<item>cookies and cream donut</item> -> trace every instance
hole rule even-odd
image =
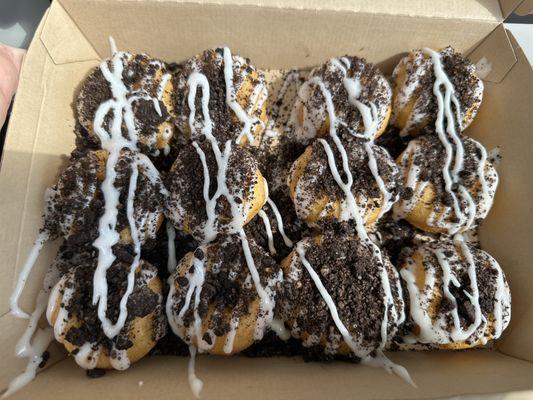
[[[82,85],[76,101],[77,118],[84,130],[79,132],[89,136],[87,140],[101,144],[100,134],[94,124],[97,119],[101,119],[103,129],[109,132],[113,123],[121,123],[122,135],[129,140],[133,140],[131,131],[136,131],[135,139],[140,150],[147,154],[156,155],[161,151],[170,152],[169,142],[174,133],[173,113],[174,111],[170,96],[173,91],[173,82],[172,75],[166,64],[145,54],[134,55],[126,52],[119,52],[111,59],[106,61],[98,67],[94,68]],[[125,118],[121,121],[115,121],[111,107],[100,107],[104,104],[110,104],[109,100],[118,94],[125,97],[126,101]],[[121,79],[116,79],[119,74]]]
[[[366,225],[371,225],[390,209],[397,197],[399,180],[400,175],[394,161],[384,149],[366,140],[354,137],[349,134],[343,134],[337,142],[330,136],[318,140],[309,145],[304,152],[293,164],[287,181],[298,217],[311,225],[323,222],[342,220],[346,194],[342,187],[338,185],[336,175],[346,180],[346,176],[342,177],[345,167],[349,170],[352,176],[350,191],[354,198]]]
[[[386,78],[374,65],[361,58],[353,56],[347,56],[339,58],[333,58],[324,64],[312,70],[306,82],[299,88],[297,100],[293,110],[294,119],[298,120],[300,127],[298,133],[299,139],[306,144],[313,138],[322,137],[328,134],[331,122],[327,103],[331,101],[338,120],[352,132],[361,133],[366,130],[362,106],[370,109],[375,121],[375,128],[372,134],[372,139],[377,138],[384,130],[390,117],[392,91]],[[324,91],[329,92],[330,100],[324,95]]]
[[[249,347],[253,342],[262,338],[265,332],[272,323],[275,302],[282,280],[282,272],[278,264],[262,249],[251,240],[248,243],[248,255],[244,250],[238,235],[226,237],[219,241],[198,247],[195,251],[187,254],[179,263],[174,274],[169,279],[170,290],[167,300],[167,317],[174,333],[187,343],[193,345],[201,352],[222,355],[235,354]],[[261,283],[261,295],[254,285],[254,280],[247,265],[247,257],[253,258],[258,276]]]
[[[384,347],[387,341],[395,334],[398,327],[404,320],[404,306],[399,277],[394,267],[368,239],[361,239],[356,235],[340,232],[327,231],[322,235],[312,238],[305,238],[297,244],[295,250],[281,263],[284,271],[283,298],[280,311],[293,336],[302,339],[304,346],[321,345],[326,353],[334,354],[351,352],[358,358],[365,359]]]
[[[109,154],[106,150],[89,151],[80,158],[71,159],[69,164],[59,177],[58,182],[46,191],[45,229],[52,233],[73,240],[91,243],[98,237],[98,220],[104,212],[105,204],[103,197],[104,182],[106,177],[106,164]],[[163,208],[162,183],[158,177],[154,176],[151,167],[145,162],[146,160],[130,150],[124,149],[120,154],[113,170],[114,182],[118,197],[116,229],[119,234],[119,243],[128,244],[132,242],[129,217],[135,221],[135,226],[140,243],[144,243],[147,239],[154,238],[163,220]],[[128,202],[131,202],[132,214],[128,217]]]
[[[267,91],[263,73],[250,64],[250,60],[234,54],[226,47],[222,48],[209,49],[185,62],[179,74],[172,99],[177,115],[177,124],[180,130],[193,140],[201,136],[200,130],[191,128],[191,123],[195,126],[203,125],[205,121],[205,115],[196,114],[191,118],[191,111],[201,108],[200,96],[196,92],[208,91],[208,103],[210,120],[217,128],[214,134],[221,144],[230,139],[241,145],[259,146],[266,122],[266,105]],[[200,76],[200,83],[195,83]]]
[[[498,338],[509,323],[511,315],[510,294],[508,285],[502,270],[498,264],[488,253],[465,241],[461,236],[457,235],[454,240],[442,238],[438,241],[428,242],[413,248],[406,254],[400,264],[400,275],[404,283],[406,301],[409,305],[406,329],[408,333],[400,340],[399,345],[408,348],[413,345],[420,344],[443,349],[463,349],[483,345],[490,340]]]
[[[402,135],[410,134],[415,135],[420,133],[425,126],[434,124],[437,118],[438,102],[434,95],[434,86],[436,79],[435,70],[435,61],[432,50],[425,49],[412,51],[400,61],[393,71],[393,97],[391,122],[401,129]],[[438,53],[443,70],[447,74],[454,89],[455,98],[454,103],[454,111],[458,117],[456,123],[460,131],[468,127],[474,118],[481,104],[484,86],[482,81],[477,77],[475,65],[451,47],[446,47]]]
[[[98,309],[92,302],[93,282],[92,278],[96,265],[95,259],[85,258],[80,264],[71,266],[52,289],[46,314],[49,322],[53,328],[56,340],[64,345],[66,349],[75,359],[79,366],[85,369],[114,369],[123,370],[146,355],[154,346],[159,338],[164,335],[166,326],[162,301],[162,284],[158,277],[156,268],[144,261],[140,261],[135,271],[133,290],[129,293],[124,306],[128,311],[128,317],[122,324],[118,334],[111,339],[106,336],[98,320]],[[131,267],[129,263],[117,261],[107,270],[107,280],[110,288],[106,315],[113,323],[120,324],[119,315],[123,297],[127,291],[126,279]]]
[[[457,159],[451,160],[446,147],[434,132],[430,132],[411,141],[406,149],[397,160],[404,186],[401,195],[401,200],[394,205],[395,216],[404,218],[416,227],[431,233],[453,233],[465,231],[477,225],[478,221],[484,219],[491,208],[498,182],[497,171],[488,159],[486,150],[480,143],[466,136],[460,136],[461,161],[457,165]],[[452,170],[456,165],[458,171],[454,174]]]
[[[167,186],[170,194],[167,201],[166,214],[170,221],[179,229],[192,235],[201,242],[213,240],[219,232],[228,233],[235,233],[255,216],[266,201],[268,195],[266,186],[266,182],[258,168],[257,161],[246,149],[236,145],[227,145],[224,150],[223,163],[224,182],[221,182],[220,171],[211,143],[205,141],[183,146],[167,177]],[[228,196],[234,201],[232,205],[228,200]],[[215,189],[215,184],[220,185],[219,190]]]

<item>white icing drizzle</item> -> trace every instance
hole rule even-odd
[[[225,46],[223,55],[224,59],[224,73],[226,88],[226,103],[232,110],[243,125],[242,129],[235,142],[239,144],[244,136],[246,136],[251,146],[255,144],[255,139],[253,135],[252,128],[256,123],[264,124],[257,118],[252,118],[240,105],[237,101],[234,89],[233,60],[231,52],[229,48]]]
[[[193,256],[193,273],[189,270],[187,273],[189,284],[184,303],[176,317],[172,309],[175,292],[175,285],[172,275],[169,279],[170,290],[167,300],[166,309],[169,323],[174,333],[182,337],[186,336],[191,344],[189,345],[190,357],[188,369],[188,376],[190,388],[197,399],[198,399],[204,383],[195,375],[195,360],[197,349],[201,351],[210,349],[214,343],[210,345],[203,340],[201,332],[202,326],[202,321],[199,315],[198,310],[201,292],[205,278],[205,269],[204,260],[200,260]],[[187,335],[184,335],[185,331],[185,327],[183,323],[183,316],[190,307],[191,301],[194,294],[193,315],[194,321],[187,331]]]
[[[246,235],[242,228],[239,233],[244,254],[247,265],[260,300],[260,310],[259,314],[261,315],[257,322],[254,336],[256,340],[260,340],[262,337],[266,326],[270,326],[273,319],[273,313],[275,302],[272,294],[269,289],[270,285],[268,285],[266,290],[261,284],[260,279],[249,245]]]
[[[191,132],[195,132],[195,115],[196,111],[195,102],[197,87],[200,86],[202,90],[202,96],[201,100],[204,123],[201,129],[202,133],[210,143],[218,167],[217,176],[217,189],[214,195],[210,199],[209,195],[210,177],[204,152],[195,141],[193,144],[201,160],[203,167],[204,180],[203,195],[206,206],[207,221],[204,228],[204,241],[209,242],[215,239],[218,233],[216,226],[216,214],[215,210],[218,199],[222,196],[226,198],[230,204],[233,218],[230,227],[230,233],[236,233],[244,224],[244,219],[242,209],[244,204],[237,204],[234,199],[229,190],[226,183],[226,173],[231,152],[231,141],[226,141],[223,154],[216,139],[212,134],[213,125],[209,113],[208,102],[209,104],[209,83],[205,75],[195,72],[189,76],[188,83],[189,87],[188,104],[190,109],[189,122]]]
[[[109,37],[112,56],[113,73],[109,70],[106,60],[101,63],[100,68],[104,76],[109,83],[114,98],[102,103],[95,114],[94,129],[101,142],[103,148],[110,152],[106,165],[106,176],[102,185],[105,203],[105,210],[99,224],[99,236],[94,245],[99,251],[98,266],[95,272],[93,304],[98,303],[98,312],[106,335],[112,338],[122,329],[127,316],[127,298],[133,289],[134,273],[139,262],[140,252],[140,243],[133,213],[133,201],[138,173],[138,164],[134,162],[128,195],[127,215],[136,255],[128,276],[128,287],[121,301],[119,320],[112,326],[105,316],[107,305],[107,284],[105,274],[113,262],[112,246],[118,242],[119,236],[115,230],[119,193],[113,184],[117,174],[114,168],[123,148],[136,150],[137,139],[132,104],[137,99],[147,97],[143,95],[127,97],[128,92],[122,81],[123,64],[121,60],[125,53],[117,51],[114,39]],[[44,280],[44,288],[39,294],[34,312],[29,317],[18,305],[18,301],[31,271],[44,244],[50,237],[50,232],[42,231],[39,235],[19,276],[14,290],[10,298],[11,311],[17,318],[29,318],[29,324],[17,346],[17,357],[30,358],[26,371],[13,380],[3,397],[10,395],[30,382],[35,376],[38,366],[42,361],[42,355],[55,335],[58,341],[62,341],[66,319],[64,307],[60,308],[54,328],[38,329],[37,324],[46,308],[47,319],[51,320],[52,308],[58,296],[60,284],[54,286],[54,290],[50,295],[50,289],[58,278],[59,274],[55,265],[50,268]],[[145,167],[147,177],[153,182],[161,183],[158,172],[145,155],[137,155],[136,160]],[[95,353],[88,343],[76,356],[77,363],[93,369],[98,357],[92,357],[90,363],[83,359],[86,355]],[[126,369],[129,365],[126,351],[119,353],[120,360],[111,360],[112,365],[118,369]],[[111,109],[115,114],[111,124],[111,133],[106,132],[103,127],[104,119]],[[122,121],[127,125],[130,140],[124,138],[121,131]],[[72,289],[64,288],[63,301],[68,301]],[[155,110],[161,113],[157,100],[153,98]],[[162,195],[167,195],[166,190],[160,185]],[[46,196],[51,195],[48,190]]]
[[[46,231],[42,231],[38,236],[30,253],[20,272],[14,289],[10,297],[10,304],[11,314],[18,318],[30,318],[28,314],[19,307],[18,302],[30,273],[46,241],[50,238],[50,234]]]
[[[284,228],[283,220],[282,216],[273,200],[269,196],[269,189],[267,183],[265,179],[265,195],[267,198],[267,202],[271,208],[276,220],[279,232],[283,239],[284,243],[287,247],[292,248],[293,246],[293,242],[286,234]],[[276,254],[271,226],[268,216],[264,210],[260,210],[259,215],[264,222],[265,228],[267,234],[269,250],[272,255]]]
[[[123,350],[119,350],[115,348],[114,350],[114,354],[113,356],[109,358],[111,366],[115,369],[118,370],[124,370],[128,369],[130,365],[130,361],[127,352],[127,350],[121,349]]]
[[[453,84],[445,73],[441,60],[441,54],[430,49],[423,49],[424,53],[430,56],[435,78],[433,93],[436,98],[438,107],[435,128],[437,135],[445,150],[443,172],[444,188],[452,202],[450,207],[444,206],[434,208],[425,222],[429,225],[444,229],[451,235],[469,230],[474,226],[476,217],[481,218],[485,217],[491,206],[495,188],[498,180],[496,172],[487,162],[487,152],[481,144],[472,139],[464,139],[471,141],[480,152],[481,156],[477,163],[477,177],[480,184],[480,192],[475,201],[468,189],[461,184],[460,172],[463,170],[465,158],[463,140],[456,130],[457,122],[461,127],[460,104],[455,95]],[[417,140],[413,140],[399,159],[399,164],[407,173],[405,186],[413,189],[413,194],[409,200],[402,200],[395,208],[395,215],[403,219],[411,213],[419,201],[426,187],[428,182],[420,182],[419,178],[421,171],[419,167],[413,163],[413,158],[422,151],[417,146]],[[452,216],[456,216],[457,222],[449,221]],[[491,181],[490,186],[486,175],[490,176]]]
[[[195,363],[197,350],[195,346],[191,345],[189,347],[190,357],[188,367],[188,375],[189,385],[193,394],[197,399],[200,398],[200,395],[203,388],[203,382],[196,376],[195,369]]]
[[[225,342],[224,345],[223,350],[225,354],[232,354],[235,338],[239,324],[239,318],[233,316],[230,322],[230,329],[226,336]]]
[[[114,56],[117,52],[117,48],[116,43],[113,37],[110,36],[108,39],[109,39],[110,48],[112,56],[113,54]]]
[[[261,218],[264,224],[268,240],[268,245],[270,253],[270,254],[274,255],[277,254],[274,244],[273,234],[268,216],[265,212],[264,210],[260,210],[258,214]]]
[[[284,228],[283,220],[282,216],[273,200],[268,197],[267,198],[267,202],[270,206],[275,216],[278,227],[278,230],[283,239],[286,246],[290,248],[293,246],[293,242],[286,234]]]
[[[498,274],[496,284],[497,289],[495,294],[494,305],[494,338],[500,337],[504,329],[506,328],[510,321],[511,315],[511,309],[510,305],[511,303],[510,292],[505,280],[503,271],[495,260],[489,255],[489,259],[493,268],[497,270]]]
[[[74,357],[77,364],[82,368],[87,370],[96,368],[97,363],[100,355],[101,349],[99,346],[96,351],[95,349],[94,351],[92,343],[86,342],[80,347]]]
[[[430,56],[432,60],[435,77],[433,92],[437,99],[438,107],[435,129],[440,140],[445,148],[446,154],[445,162],[442,172],[445,185],[445,189],[450,195],[453,201],[453,209],[455,214],[460,221],[455,224],[450,224],[448,231],[451,234],[457,233],[461,228],[467,219],[473,221],[475,215],[466,216],[462,211],[456,194],[452,189],[452,185],[459,182],[459,173],[463,170],[464,156],[464,148],[461,140],[456,131],[455,127],[456,121],[460,121],[452,111],[452,102],[455,107],[456,113],[460,112],[460,105],[455,95],[453,85],[446,74],[442,65],[440,53],[427,48],[423,51]],[[465,190],[460,190],[460,193],[466,201],[473,202],[469,193]],[[453,146],[448,139],[447,135],[451,138],[455,146],[455,155]],[[454,165],[450,172],[452,157],[454,160]],[[444,96],[441,90],[441,85],[445,88]],[[446,130],[443,124],[446,122]],[[465,227],[469,228],[470,224]]]
[[[167,84],[168,82],[171,78],[171,74],[169,73],[165,73],[161,78],[161,80],[158,86],[157,93],[157,98],[158,100],[162,100],[163,95]]]
[[[296,246],[296,250],[300,259],[300,260],[306,269],[329,309],[334,322],[346,343],[354,353],[357,356],[362,358],[367,356],[371,350],[363,348],[360,340],[355,340],[339,317],[337,308],[334,301],[321,281],[320,278],[311,265],[305,256],[305,250],[301,241]]]
[[[347,66],[343,67],[338,61],[334,64],[340,68],[344,75],[343,82],[344,87],[348,95],[348,100],[350,104],[356,107],[360,114],[363,121],[364,131],[362,137],[366,139],[364,145],[368,158],[368,165],[370,170],[383,197],[383,204],[378,215],[378,219],[387,212],[398,199],[398,194],[394,199],[392,195],[387,189],[382,177],[379,173],[376,158],[374,152],[373,142],[379,127],[379,117],[377,109],[374,103],[370,103],[370,108],[358,100],[361,90],[361,85],[358,78],[349,79],[347,76],[347,68],[351,67],[348,59],[344,57],[340,60]],[[360,136],[355,133],[354,136]]]
[[[396,364],[386,357],[381,349],[378,349],[374,357],[366,357],[361,360],[361,363],[364,365],[386,369],[385,370],[390,373],[393,373],[402,379],[407,383],[416,388],[418,388],[416,384],[412,379],[409,373],[406,368],[400,365]]]
[[[280,121],[278,120],[280,116],[280,110],[291,84],[295,83],[298,84],[300,77],[300,72],[296,70],[292,70],[284,76],[282,85],[278,92],[276,99],[270,106],[270,110],[269,112],[270,116],[265,129],[265,136],[272,138],[278,136],[278,132],[273,128],[280,125]]]
[[[100,140],[102,148],[108,151],[108,158],[106,162],[106,175],[101,187],[105,203],[104,212],[99,221],[98,236],[93,245],[98,251],[98,261],[93,280],[93,305],[98,304],[98,316],[104,332],[109,338],[113,338],[121,331],[127,318],[127,300],[133,289],[135,271],[138,265],[140,257],[140,242],[135,221],[133,217],[133,203],[138,173],[138,163],[144,166],[148,178],[152,181],[159,181],[157,170],[153,166],[147,157],[143,155],[136,155],[136,161],[132,166],[132,171],[128,193],[128,206],[127,210],[129,227],[135,251],[135,256],[129,272],[126,291],[121,299],[119,316],[116,323],[112,324],[106,316],[108,287],[106,277],[107,270],[111,267],[115,259],[112,249],[119,241],[120,237],[116,229],[120,193],[114,185],[117,175],[115,168],[121,153],[123,149],[136,150],[138,135],[135,125],[132,103],[139,98],[148,98],[144,95],[131,95],[122,80],[122,74],[124,67],[122,60],[126,53],[120,52],[114,52],[111,61],[113,72],[109,69],[107,60],[100,63],[100,69],[104,77],[109,83],[113,98],[101,104],[95,113],[94,124],[94,130]],[[109,133],[104,129],[104,120],[110,111],[114,112]],[[128,131],[128,140],[122,134],[122,126],[124,122]],[[159,106],[158,99],[147,97],[152,100],[157,111]],[[167,193],[163,189],[162,194]]]
[[[31,315],[26,329],[17,343],[15,350],[15,355],[19,358],[28,358],[29,360],[24,372],[20,374],[11,381],[6,391],[1,397],[4,398],[11,395],[25,386],[35,378],[36,372],[39,366],[43,360],[42,355],[50,343],[53,339],[53,330],[49,327],[42,329],[38,327],[38,323],[46,308],[48,298],[48,294],[45,290],[41,290],[38,295],[35,309]]]
[[[65,305],[68,304],[74,292],[74,287],[71,285],[67,287],[66,284],[68,281],[72,281],[74,276],[73,271],[64,275],[56,286],[52,289],[46,313],[47,320],[53,327],[56,340],[62,344],[64,341],[65,329],[68,322],[68,312],[65,307],[59,307],[55,321],[53,324],[53,315],[57,308],[59,298],[61,298],[60,302]]]
[[[39,320],[46,310],[50,290],[55,284],[59,278],[59,271],[55,260],[48,270],[43,281],[43,289],[41,289],[37,297],[35,308],[30,316],[24,313],[13,313],[18,318],[29,318],[26,329],[17,343],[15,350],[15,354],[17,358],[28,358],[28,363],[24,372],[20,374],[11,381],[6,391],[2,397],[7,397],[20,389],[33,380],[40,365],[43,360],[42,355],[50,343],[53,339],[54,335],[52,328],[48,327],[42,329],[38,327]],[[17,284],[17,295],[13,294],[11,298],[17,307],[18,299],[33,265],[40,249],[47,239],[48,233],[41,233],[38,238],[30,255],[23,269],[26,273],[22,273]]]
[[[132,172],[129,184],[127,202],[127,217],[135,254],[134,259],[130,267],[127,278],[127,285],[126,290],[120,301],[120,312],[117,321],[114,325],[115,332],[111,332],[112,337],[116,336],[123,328],[127,317],[127,303],[129,296],[133,291],[135,279],[135,274],[140,262],[141,247],[133,213],[134,213],[134,202],[135,190],[137,185],[138,171],[137,165],[134,163],[132,166]],[[123,368],[123,364],[120,364],[121,368],[116,369],[126,369],[127,367]],[[113,362],[117,360],[111,359],[112,364],[114,368]],[[105,333],[105,324],[103,324],[104,331]],[[110,336],[107,332],[106,335]]]
[[[177,264],[176,253],[175,243],[176,233],[175,229],[171,222],[167,220],[166,225],[166,229],[168,244],[168,252],[167,269],[169,273],[173,273],[176,269]]]

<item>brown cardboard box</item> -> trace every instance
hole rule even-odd
[[[68,154],[74,145],[73,92],[88,70],[109,54],[107,39],[112,34],[120,48],[135,52],[145,51],[168,60],[182,60],[205,48],[223,44],[253,59],[257,66],[275,68],[312,66],[334,55],[350,53],[364,56],[389,72],[404,51],[423,46],[439,48],[449,44],[469,55],[475,63],[484,56],[493,67],[486,79],[485,99],[477,118],[467,132],[491,148],[501,144],[504,160],[500,167],[501,183],[494,207],[481,232],[484,247],[499,260],[508,277],[513,297],[512,323],[494,350],[447,352],[393,353],[391,359],[407,367],[420,388],[416,389],[379,369],[341,363],[323,364],[285,358],[261,359],[200,357],[197,371],[206,384],[203,399],[258,399],[381,398],[386,399],[433,398],[463,394],[494,393],[533,389],[533,205],[533,180],[530,175],[533,144],[533,72],[522,51],[500,22],[524,0],[403,1],[297,0],[188,0],[56,0],[39,26],[25,61],[0,169],[0,266],[3,277],[0,281],[0,360],[0,388],[5,388],[10,380],[25,367],[25,361],[14,358],[12,350],[26,323],[8,314],[8,300],[20,267],[39,229],[45,187],[53,183],[64,154]],[[98,380],[91,380],[58,350],[46,370],[12,399],[130,399],[191,399],[186,377],[186,359],[170,357],[146,358],[125,373],[113,372]],[[22,300],[22,307],[31,309],[45,269],[56,249],[49,243],[40,257]]]

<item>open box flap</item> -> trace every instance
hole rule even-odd
[[[533,1],[529,0],[499,0],[502,14],[504,20],[510,15],[514,12],[520,15],[525,15],[533,13]]]
[[[533,259],[532,239],[533,235],[533,208],[530,203],[533,196],[533,180],[531,176],[531,149],[533,149],[533,118],[531,114],[531,107],[533,103],[533,70],[523,52],[510,32],[507,32],[513,46],[517,61],[500,84],[486,82],[483,102],[476,119],[467,132],[485,144],[488,149],[500,146],[503,159],[498,169],[500,174],[500,184],[493,207],[481,230],[481,240],[483,247],[499,261],[508,278],[512,294],[512,316],[511,323],[503,338],[496,343],[501,351],[516,357],[533,361],[533,289],[533,271],[530,264]]]
[[[120,47],[134,51],[147,51],[170,60],[181,60],[207,47],[226,42],[264,67],[312,66],[331,56],[346,53],[363,54],[389,71],[404,50],[421,46],[442,47],[449,44],[464,52],[477,47],[496,25],[485,21],[419,17],[346,13],[328,10],[320,11],[188,3],[139,1],[134,2],[62,0],[61,4],[56,1],[41,25],[28,52],[6,142],[0,175],[0,255],[0,271],[4,277],[0,282],[0,305],[3,314],[7,312],[8,300],[17,272],[28,252],[39,227],[45,187],[53,183],[62,162],[61,155],[68,154],[74,145],[72,100],[77,87],[89,70],[96,65],[95,55],[108,53],[107,35],[114,34]],[[275,393],[310,398],[310,392],[326,396],[325,388],[347,397],[356,393],[387,398],[439,397],[460,393],[496,392],[531,388],[532,364],[493,352],[472,351],[452,354],[416,353],[392,355],[394,359],[406,363],[415,377],[420,376],[421,390],[415,391],[379,370],[343,364],[305,364],[285,359],[259,360],[236,359],[231,361],[202,357],[199,370],[210,384],[207,388],[216,398],[219,391],[227,398],[235,398],[253,385],[255,398],[273,397]],[[501,350],[517,357],[533,360],[533,342],[528,335],[533,325],[532,298],[533,275],[528,267],[533,250],[529,242],[533,234],[528,222],[532,220],[527,200],[533,193],[529,176],[532,122],[530,111],[533,91],[530,67],[520,49],[515,49],[516,61],[500,83],[487,82],[486,96],[479,115],[469,132],[490,147],[502,144],[505,160],[501,168],[502,185],[494,210],[484,227],[483,239],[487,249],[501,261],[512,285],[514,314],[509,332],[501,343]],[[72,396],[64,387],[77,388],[76,396],[93,398],[99,394],[109,394],[110,386],[124,388],[117,396],[137,396],[138,380],[159,382],[161,396],[190,396],[185,381],[185,359],[160,358],[144,360],[125,374],[109,374],[114,383],[104,385],[87,380],[71,360],[63,361],[20,393],[42,398],[42,393],[53,393],[53,397]],[[37,264],[21,304],[25,309],[30,310],[45,270],[55,251],[54,245],[47,245]],[[10,328],[0,330],[0,340],[9,345],[22,330],[10,315],[4,315],[1,322]],[[4,364],[15,365],[12,346],[5,345],[0,352]],[[60,41],[69,38],[80,45],[54,46],[55,34]],[[0,383],[3,388],[12,376],[1,373]],[[148,398],[157,397],[157,389],[151,389],[142,394]],[[291,38],[290,46],[278,46]],[[494,52],[494,62],[499,62],[498,52]]]
[[[468,29],[464,29],[465,18],[405,16],[378,13],[352,12],[342,12],[326,9],[319,13],[314,9],[301,9],[260,6],[248,4],[244,5],[167,1],[134,1],[60,0],[65,9],[76,22],[78,27],[100,56],[105,57],[109,55],[108,35],[114,36],[118,46],[134,52],[146,52],[154,56],[179,62],[204,49],[219,45],[228,45],[237,51],[251,58],[257,66],[275,68],[307,67],[315,65],[329,57],[341,54],[364,54],[369,61],[380,62],[409,49],[429,45],[438,48],[450,45],[467,52],[477,46],[499,23],[496,19],[473,19],[468,21]],[[273,44],[276,48],[274,54],[266,49]],[[293,41],[288,43],[286,37],[294,37]],[[395,40],[385,40],[392,35]]]
[[[396,15],[433,18],[442,18],[476,20],[482,20],[492,22],[502,22],[502,7],[497,0],[465,0],[452,2],[440,1],[433,2],[414,0],[382,0],[378,1],[368,0],[361,0],[357,1],[351,0],[149,0],[144,2],[170,3],[213,4],[228,6],[255,6],[265,8],[273,8],[319,10],[330,10],[371,14],[377,14]],[[66,5],[73,1],[81,3],[96,2],[102,3],[110,0],[59,0]],[[129,0],[111,0],[115,2],[132,2]],[[508,0],[501,0],[503,4],[509,2]],[[513,5],[507,5],[506,9],[511,7]]]
[[[523,0],[523,1],[514,11],[517,15],[522,16],[533,14],[533,0]]]

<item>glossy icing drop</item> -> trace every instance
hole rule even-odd
[[[168,253],[167,268],[169,273],[173,273],[176,269],[177,264],[175,243],[176,233],[175,229],[170,221],[166,221],[166,229],[168,245]]]
[[[252,118],[241,106],[238,102],[236,96],[237,96],[234,89],[233,60],[231,52],[229,48],[225,47],[223,51],[224,63],[224,75],[226,87],[226,103],[236,115],[243,125],[242,129],[235,142],[240,144],[242,139],[245,135],[251,145],[255,145],[255,139],[253,135],[252,128],[255,123],[263,123],[258,119]]]

